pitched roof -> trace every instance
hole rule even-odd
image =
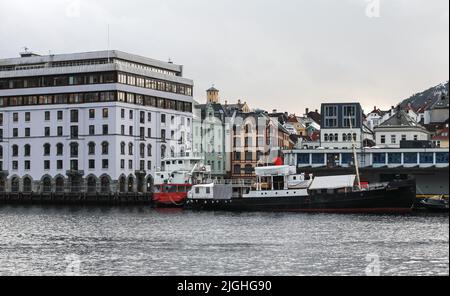
[[[309,117],[313,119],[316,123],[320,125],[321,123],[321,114],[317,112],[310,112],[306,115]]]
[[[440,99],[442,100],[437,101],[436,104],[433,105],[432,109],[442,109],[449,108],[449,96],[445,96]]]
[[[219,90],[214,87],[209,88],[207,91],[210,92],[218,92]]]
[[[381,124],[379,127],[422,127],[403,110],[399,110],[397,113]]]

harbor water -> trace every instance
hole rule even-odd
[[[404,215],[349,215],[270,213],[208,213],[173,210],[154,210],[144,207],[123,208],[12,206],[0,206],[0,275],[183,275],[285,275],[289,276],[320,275],[449,275],[449,215],[420,214]]]

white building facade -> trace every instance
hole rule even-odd
[[[431,136],[429,132],[424,127],[417,123],[415,119],[410,117],[405,111],[401,110],[390,118],[374,129],[375,135],[376,146],[380,148],[400,148],[403,141],[429,141]]]
[[[23,54],[21,58],[0,60],[0,192],[63,192],[144,193],[150,191],[153,183],[155,170],[161,165],[161,159],[166,155],[178,153],[191,149],[192,103],[193,81],[182,77],[183,67],[118,51],[101,51],[88,53],[42,56]]]

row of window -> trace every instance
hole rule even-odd
[[[449,164],[449,153],[430,153],[424,152],[426,153],[403,153],[403,164],[416,164],[418,163],[423,164],[435,164],[433,163],[442,164]],[[402,164],[402,153],[373,153],[373,164]]]
[[[344,133],[346,134],[342,134],[342,142],[348,142],[357,141],[357,135],[356,133],[350,134],[352,133]],[[338,142],[340,141],[339,134],[326,134],[328,133],[324,134],[324,141],[327,142]]]
[[[152,113],[148,112],[146,117],[146,112],[140,111],[139,117],[141,124],[145,124],[146,118],[148,122],[152,122]],[[73,123],[77,123],[79,120],[79,110],[71,110],[70,115],[70,121]],[[96,119],[96,109],[88,109],[88,115],[89,119]],[[102,119],[109,119],[109,108],[102,108]],[[19,123],[20,112],[14,112],[12,115],[13,123]],[[31,112],[24,112],[24,122],[28,123],[32,120],[31,116]],[[51,121],[51,111],[44,111],[44,121]],[[57,113],[57,120],[62,121],[64,117],[63,111],[59,110]],[[129,110],[129,119],[132,120],[134,119],[134,110]],[[161,123],[166,123],[166,114],[161,114],[160,121],[161,119]],[[180,125],[183,126],[186,124],[186,118],[182,117],[180,119]],[[125,109],[121,109],[121,118],[125,120]],[[171,117],[171,124],[175,126],[175,118],[176,118],[173,114]],[[3,113],[0,113],[0,126],[4,125],[3,124]],[[187,118],[187,126],[189,127],[191,123],[191,119]]]
[[[148,158],[152,156],[152,151],[153,149],[151,144],[146,146],[143,142],[140,146],[140,155],[143,159],[147,154]],[[70,154],[71,158],[79,156],[79,143],[70,143]],[[109,143],[105,141],[101,143],[101,155],[109,155]],[[56,156],[64,156],[64,146],[61,142],[56,145]],[[88,145],[88,155],[96,155],[96,143],[90,142]],[[51,156],[51,145],[47,143],[43,145],[43,156]],[[31,157],[31,145],[25,144],[23,150],[23,157]],[[19,145],[11,145],[12,157],[19,157]],[[128,147],[128,155],[134,155],[134,144],[129,142]],[[121,146],[121,155],[126,155],[126,143],[122,141]],[[4,158],[3,157],[3,146],[0,146],[0,159]]]
[[[255,161],[254,157],[254,153],[250,151],[247,151],[242,153],[240,152],[233,152],[233,160],[236,161]],[[265,156],[266,154],[263,152],[265,151],[256,151],[256,161],[262,160]]]
[[[71,110],[70,115],[70,121],[73,122],[78,122],[79,120],[79,110]],[[18,112],[13,112],[12,115],[12,119],[13,123],[19,123],[20,119],[20,113]],[[24,112],[24,122],[28,123],[32,121],[32,119],[31,112]],[[52,115],[51,117],[52,113],[51,111],[44,111],[44,120],[47,121],[51,121]],[[109,109],[107,108],[103,108],[102,111],[102,118],[104,119],[108,119],[109,117]],[[88,113],[89,115],[89,119],[95,119],[96,117],[96,110],[94,109],[89,109]],[[56,115],[58,121],[62,121],[64,118],[64,114],[62,110],[58,110],[57,113],[57,117]],[[3,124],[3,115],[4,114],[0,113],[0,126],[4,125]]]
[[[22,78],[12,78],[0,79],[0,89],[16,89],[29,88],[52,87],[57,87],[79,85],[100,84],[115,83],[117,80],[117,74],[113,72],[109,72],[107,73],[76,74],[70,75],[46,76],[37,76]]]
[[[36,105],[57,104],[80,104],[87,103],[110,102],[117,101],[132,104],[146,106],[183,112],[187,112],[192,113],[192,103],[154,97],[146,96],[138,94],[121,92],[89,92],[87,93],[79,93],[47,95],[31,96],[22,96],[0,97],[0,107]]]
[[[17,71],[22,70],[39,69],[49,67],[47,68],[68,67],[91,65],[107,64],[111,61],[107,59],[89,59],[87,60],[64,61],[58,62],[41,63],[35,64],[26,64],[16,65],[4,66],[0,66],[0,71]]]
[[[160,91],[174,93],[189,96],[193,96],[192,86],[166,81],[160,80],[132,74],[124,73],[118,73],[118,83],[144,88]]]
[[[253,166],[253,165],[248,164],[243,167],[240,166],[242,165],[234,165],[233,168],[233,175],[238,175],[236,176],[244,175],[251,176],[254,174],[255,170],[255,169]]]
[[[377,165],[394,164],[434,164],[434,157],[436,157],[436,164],[449,164],[449,153],[442,152],[438,153],[373,153],[373,164]],[[313,164],[321,165],[325,163],[326,155],[321,153],[316,154],[302,153],[297,155],[297,160],[298,164],[305,165],[312,163]],[[341,164],[352,164],[354,160],[353,154],[349,153],[345,153],[341,154]],[[403,156],[403,162],[401,161]]]
[[[146,168],[151,171],[152,169],[152,161],[147,161],[141,160],[139,163],[139,169],[145,172]],[[96,159],[88,159],[88,170],[96,170]],[[109,159],[101,159],[101,169],[105,170],[109,169]],[[49,160],[44,160],[43,163],[44,170],[48,171],[52,169],[52,162]],[[64,160],[56,160],[56,170],[60,171],[64,170]],[[27,171],[31,171],[31,161],[26,159],[23,163],[23,170]],[[78,160],[70,160],[70,170],[78,170]],[[13,159],[12,163],[12,171],[19,171],[19,161]],[[134,162],[133,160],[128,160],[128,169],[133,171]],[[121,169],[125,170],[125,160],[121,158],[120,163]],[[0,171],[3,170],[3,163],[4,162],[0,161]]]
[[[391,135],[390,142],[390,144],[399,144],[397,135]],[[380,143],[382,144],[386,144],[387,142],[386,135],[382,135],[380,138]],[[407,139],[407,135],[401,135],[401,141],[406,141]],[[414,141],[417,141],[419,137],[417,136],[419,135],[414,135],[413,138]]]
[[[156,108],[172,110],[182,112],[187,112],[192,113],[192,103],[173,100],[148,96],[137,94],[125,92],[118,92],[117,101],[127,103],[140,105],[154,107]]]
[[[74,125],[75,126],[70,126],[70,139],[78,139],[80,135],[79,134],[79,127]],[[58,126],[56,129],[56,136],[60,137],[64,137],[64,130],[63,126]],[[51,127],[44,127],[43,136],[48,137],[54,136],[51,131]],[[96,125],[89,125],[89,136],[96,136]],[[28,138],[32,136],[30,128],[24,128],[22,137]],[[19,128],[12,128],[12,138],[18,138],[22,135],[19,134]],[[101,135],[109,135],[109,125],[105,124],[102,127],[102,131]],[[4,130],[0,129],[0,141],[3,141],[3,131]]]
[[[335,128],[339,126],[338,121],[339,117],[338,106],[325,106],[324,121],[324,127],[329,128]],[[348,128],[355,127],[360,127],[356,125],[356,106],[342,106],[342,127]]]
[[[51,76],[37,76],[21,78],[10,78],[0,79],[0,90],[5,89],[41,88],[42,87],[55,87],[74,86],[96,84],[103,84],[118,83],[161,91],[174,93],[188,96],[192,96],[192,86],[140,76],[130,74],[113,72],[108,72],[104,73],[74,74]]]
[[[145,70],[162,74],[166,75],[177,76],[181,76],[181,73],[179,72],[174,71],[160,68],[142,64],[137,63],[118,59],[114,59],[114,63],[122,66]]]
[[[152,132],[152,128],[147,128],[147,134],[145,134],[145,127],[141,127],[139,130],[139,136],[141,140],[149,139],[153,139]],[[180,132],[180,137],[177,139],[175,139],[175,131],[171,130],[170,136],[169,140],[179,140],[179,144],[184,144],[186,140],[185,132]],[[70,126],[70,139],[78,139],[80,135],[78,126]],[[88,136],[96,136],[96,125],[89,125]],[[56,130],[56,137],[64,137],[64,133],[63,126],[58,126]],[[44,137],[52,137],[51,127],[44,127]],[[109,125],[105,124],[106,125],[102,125],[102,131],[101,135],[109,135]],[[161,129],[161,134],[159,139],[163,141],[167,141],[166,129]],[[32,136],[30,128],[24,128],[23,137],[27,138]],[[18,128],[13,128],[12,133],[12,138],[18,138],[20,137]],[[134,137],[134,127],[129,125],[128,132],[128,136]],[[121,125],[121,135],[124,136],[126,135],[126,129],[125,125]],[[0,142],[4,140],[3,135],[3,129],[0,129]]]

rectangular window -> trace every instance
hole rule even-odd
[[[418,162],[418,154],[416,153],[404,153],[404,163],[407,164],[417,164]]]
[[[95,119],[95,109],[90,109],[89,112],[89,119]]]
[[[308,153],[306,154],[297,154],[297,160],[298,164],[310,164],[310,154]]]
[[[444,153],[436,153],[436,163],[439,164],[448,164],[449,162],[449,153],[447,152],[448,153],[442,152]]]
[[[30,122],[31,120],[31,116],[30,112],[26,112],[25,115],[25,122]]]
[[[45,121],[50,121],[51,119],[50,115],[50,111],[45,111]]]
[[[402,162],[402,154],[400,153],[389,153],[388,156],[388,163],[391,164],[401,164]]]
[[[63,160],[57,160],[57,170],[62,170],[63,168]]]
[[[376,164],[386,164],[386,154],[384,153],[374,153],[373,156],[373,163]]]
[[[107,159],[103,159],[102,162],[102,169],[108,169],[109,167],[109,160]]]
[[[78,161],[76,160],[71,160],[70,163],[70,169],[73,171],[78,171]]]
[[[104,108],[102,111],[103,115],[104,120],[105,119],[109,117],[109,109],[108,108]]]
[[[241,152],[234,152],[234,160],[237,161],[241,161]]]
[[[71,122],[74,123],[78,123],[79,121],[79,119],[78,114],[79,114],[78,110],[72,110],[70,111],[71,117]]]
[[[325,164],[325,154],[312,154],[312,163],[315,164]]]
[[[145,140],[145,129],[146,128],[142,127],[140,129],[140,136],[141,140]]]
[[[108,135],[109,131],[109,126],[107,125],[103,125],[102,128],[103,135]]]
[[[381,143],[384,144],[386,143],[386,137],[387,136],[383,135],[381,137]]]
[[[432,153],[420,153],[420,164],[433,164],[434,160],[434,154]]]
[[[59,121],[63,120],[63,111],[58,111],[57,114],[57,120]]]
[[[396,135],[391,135],[391,144],[396,144],[397,143],[397,139]]]
[[[252,161],[253,159],[253,153],[251,152],[245,152],[245,160],[248,161]]]
[[[57,129],[57,135],[61,137],[62,135],[63,137],[63,127],[62,126],[58,126]]]
[[[90,161],[89,159],[89,169],[91,169],[91,170],[95,169],[95,160],[91,159]]]
[[[50,170],[50,161],[49,160],[45,160],[44,163],[44,170]]]
[[[337,106],[326,106],[325,109],[325,127],[331,128],[339,126],[338,125],[338,110]]]
[[[343,126],[349,128],[350,126],[354,128],[354,127],[358,127],[356,125],[356,106],[344,106],[343,109]],[[351,122],[351,126],[350,124]]]
[[[341,159],[343,165],[352,165],[354,162],[354,158],[353,154],[349,153],[343,153]]]
[[[78,126],[71,126],[71,138],[74,139],[78,138],[79,135],[78,130]]]
[[[44,134],[47,138],[48,137],[50,136],[50,127],[45,127]]]
[[[25,128],[25,137],[30,137],[31,135],[30,136],[31,131],[30,133],[30,128]]]

